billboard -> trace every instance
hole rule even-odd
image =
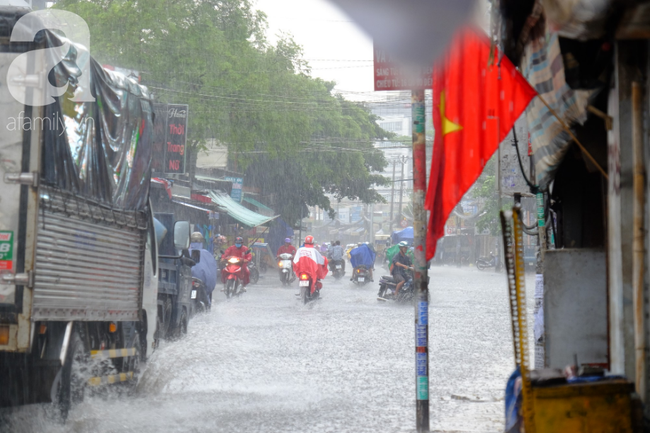
[[[186,173],[186,147],[188,115],[188,105],[180,104],[154,104],[155,122],[154,120],[153,153],[152,168],[155,172],[170,173]]]

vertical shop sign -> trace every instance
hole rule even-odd
[[[166,138],[165,173],[185,173],[186,151],[186,140],[188,113],[188,105],[176,104],[167,104],[167,117]]]

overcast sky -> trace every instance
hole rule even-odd
[[[326,0],[257,0],[257,9],[264,11],[268,16],[268,37],[270,41],[275,42],[279,33],[284,32],[292,34],[296,42],[304,47],[304,57],[310,62],[313,76],[337,82],[337,89],[351,99],[374,99],[373,90],[373,70],[372,66],[373,52],[372,40],[346,15]],[[346,91],[366,93],[360,98],[355,98],[353,94]]]

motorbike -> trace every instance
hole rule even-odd
[[[415,286],[413,283],[413,276],[412,272],[408,272],[409,276],[400,289],[397,298],[395,296],[395,291],[397,284],[392,276],[382,276],[379,283],[380,286],[377,299],[379,301],[411,302],[413,300],[415,292]]]
[[[244,263],[243,258],[231,256],[226,259],[226,264],[222,272],[226,273],[226,279],[225,286],[223,290],[227,298],[238,296],[245,292],[245,291],[241,277],[242,268]]]
[[[211,293],[208,295],[205,284],[201,279],[194,277],[192,279],[192,287],[190,295],[191,305],[191,316],[200,313],[206,312],[210,310],[212,294]]]
[[[343,264],[343,260],[330,260],[329,262],[330,270],[335,279],[339,279],[343,277],[344,275]]]
[[[287,253],[283,253],[278,256],[278,260],[279,272],[280,281],[285,285],[289,285],[295,280],[295,276],[293,270],[293,261],[292,263],[293,256]]]
[[[364,265],[359,265],[353,269],[352,281],[354,284],[363,285],[367,284],[370,280],[370,273],[368,268]]]
[[[312,288],[315,283],[307,273],[301,273],[299,277],[299,285],[300,291],[299,295],[300,299],[303,304],[307,304],[309,302],[314,301],[320,298],[319,291],[318,289],[312,291]]]
[[[499,257],[496,255],[490,253],[490,257],[484,257],[477,259],[476,264],[477,269],[482,270],[493,267],[498,271],[500,268]]]

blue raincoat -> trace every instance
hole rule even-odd
[[[192,276],[203,281],[206,287],[206,291],[208,295],[213,291],[217,283],[218,271],[217,263],[213,256],[210,252],[203,248],[202,243],[197,242],[190,245],[190,252],[194,250],[200,251],[200,262],[195,265],[192,269]]]
[[[355,248],[350,251],[350,261],[353,267],[355,268],[360,265],[363,265],[369,268],[374,267],[375,257],[376,259],[376,254],[367,244],[363,244]]]

